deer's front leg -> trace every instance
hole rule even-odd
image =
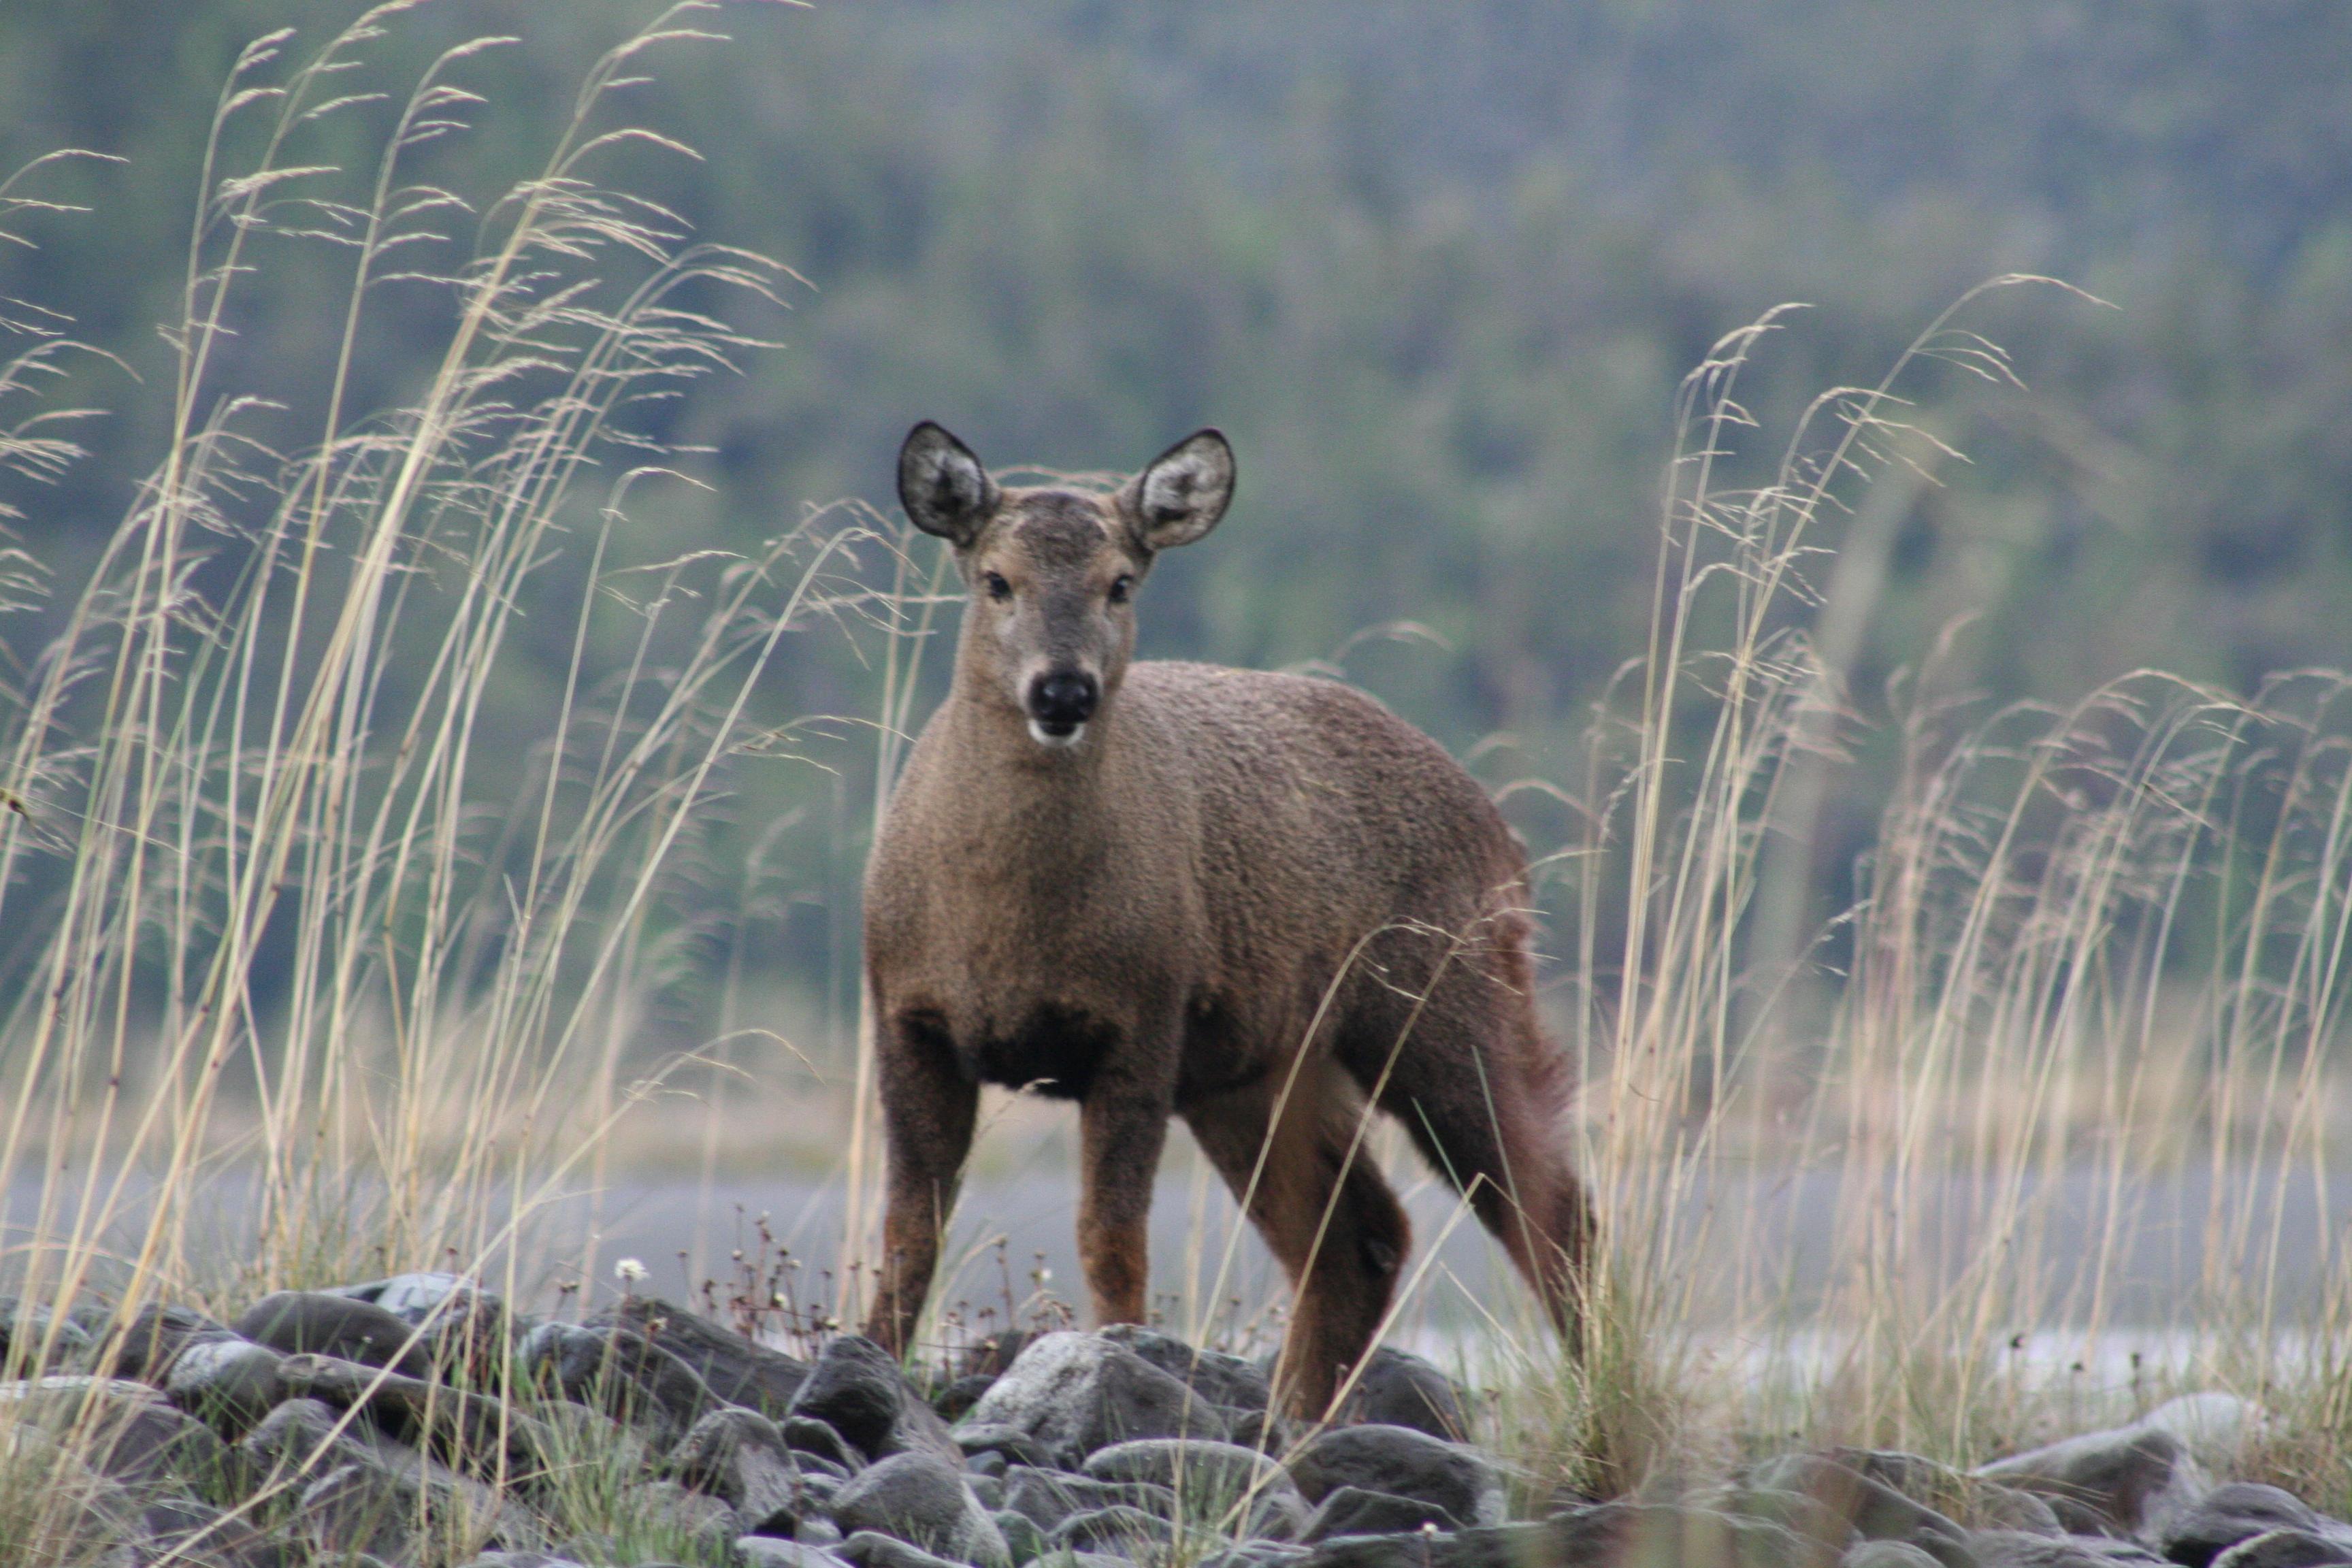
[[[1081,1111],[1082,1191],[1078,1220],[1079,1251],[1097,1325],[1145,1321],[1148,1281],[1148,1222],[1154,1181],[1172,1107],[1166,1090],[1116,1076],[1095,1081]]]
[[[932,1282],[938,1255],[973,1133],[980,1087],[961,1071],[943,1025],[921,1015],[884,1019],[878,1050],[888,1175],[883,1258],[866,1333],[897,1356],[905,1354]]]

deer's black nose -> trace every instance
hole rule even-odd
[[[1078,670],[1048,671],[1032,682],[1027,698],[1028,716],[1051,735],[1067,735],[1092,718],[1099,700],[1099,686],[1094,675]]]

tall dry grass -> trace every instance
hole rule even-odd
[[[1992,395],[2017,384],[2006,354],[1960,324],[1986,292],[2046,283],[2016,277],[1985,285],[1929,327],[1877,386],[1832,388],[1808,406],[1763,483],[1731,482],[1759,436],[1739,388],[1779,315],[1729,336],[1685,384],[1664,506],[1650,646],[1595,722],[1578,834],[1548,866],[1573,946],[1567,1004],[1586,1086],[1580,1136],[1609,1227],[1589,1358],[1580,1369],[1506,1323],[1495,1337],[1507,1444],[1601,1491],[1790,1438],[1899,1447],[1962,1460],[2141,1409],[2167,1388],[2226,1386],[2266,1402],[2294,1434],[2262,1463],[2337,1499],[2352,1494],[2347,1411],[2345,959],[2352,928],[2352,685],[2336,672],[2285,673],[2242,698],[2155,671],[2133,672],[2063,708],[2025,703],[1982,714],[1918,669],[1890,693],[1899,762],[1848,908],[1799,930],[1824,773],[1846,764],[1863,724],[1840,679],[1880,572],[1848,570],[1831,544],[1884,562],[1884,534],[1958,455],[1915,410],[1926,373],[1940,367]],[[2120,1389],[2102,1348],[2132,1336],[2166,1347]],[[2150,1289],[2149,1252],[2168,1247],[2175,1272]]]
[[[656,492],[691,483],[644,416],[758,345],[692,299],[772,300],[782,269],[758,257],[694,241],[673,214],[599,183],[599,170],[625,146],[688,153],[624,118],[614,98],[656,51],[708,39],[681,5],[597,63],[539,173],[483,202],[412,178],[419,148],[466,130],[465,61],[508,40],[477,39],[435,59],[393,118],[375,167],[351,175],[310,161],[322,125],[381,110],[349,78],[407,5],[380,5],[299,64],[280,33],[243,52],[215,118],[174,345],[176,392],[167,450],[0,715],[0,926],[13,935],[0,1051],[6,1067],[0,1194],[37,1194],[11,1233],[8,1271],[24,1299],[205,1300],[398,1266],[524,1267],[514,1242],[546,1194],[598,1181],[605,1130],[648,1086],[634,1037],[703,899],[690,864],[733,765],[781,740],[756,697],[789,640],[886,608],[858,574],[887,555],[861,513],[814,514],[749,557],[702,552],[647,563],[634,518],[676,515]],[[322,245],[348,269],[347,309],[320,347],[329,393],[316,410],[268,408],[219,368],[257,270]],[[348,392],[373,311],[392,289],[438,291],[446,333],[431,380],[397,410],[355,409]],[[563,684],[520,732],[512,691],[525,614],[562,616]],[[201,1251],[199,1219],[226,1208],[248,1240],[231,1278]],[[6,457],[19,468],[63,459],[55,437],[20,426]],[[278,451],[257,435],[309,416],[310,444]],[[249,166],[221,163],[231,142],[261,148]],[[58,346],[20,359],[10,392]]]

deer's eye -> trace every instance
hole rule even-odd
[[[1114,581],[1109,588],[1108,596],[1110,604],[1122,605],[1128,602],[1130,596],[1134,580],[1131,574],[1122,574]]]
[[[991,599],[1001,602],[1010,597],[1012,591],[1009,582],[1000,574],[991,571],[983,574],[982,583],[985,590]]]

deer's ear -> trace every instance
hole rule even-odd
[[[959,550],[970,548],[995,507],[1001,492],[974,454],[939,424],[926,420],[913,426],[902,445],[898,466],[898,496],[908,517],[920,530],[948,541]]]
[[[1207,534],[1220,520],[1233,499],[1236,463],[1229,443],[1220,431],[1210,427],[1191,435],[1145,467],[1118,493],[1119,507],[1137,542],[1150,552],[1192,542]]]

